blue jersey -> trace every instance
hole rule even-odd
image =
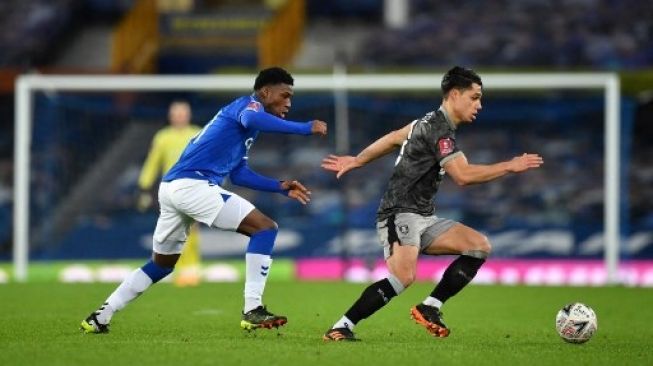
[[[306,134],[311,134],[311,123],[292,122],[281,119],[265,112],[263,106],[254,95],[240,97],[221,109],[199,133],[191,139],[177,162],[161,180],[167,182],[182,178],[188,178],[206,180],[213,184],[222,184],[223,180],[227,176],[247,158],[247,153],[258,135],[259,131]]]

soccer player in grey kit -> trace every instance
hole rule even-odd
[[[441,85],[443,99],[440,107],[400,129],[389,133],[375,141],[356,156],[339,156],[331,155],[323,160],[322,168],[336,173],[338,177],[400,148],[393,172],[377,213],[377,230],[383,249],[390,276],[368,286],[352,306],[324,335],[324,340],[339,341],[358,341],[353,332],[354,325],[377,311],[414,282],[418,255],[460,255],[446,269],[441,279],[429,296],[411,309],[411,317],[435,337],[447,337],[450,331],[443,321],[440,309],[447,300],[456,294],[472,280],[490,253],[491,246],[486,236],[463,224],[435,215],[433,199],[444,176],[448,175],[460,186],[487,182],[511,173],[520,173],[540,166],[544,162],[539,155],[526,153],[503,162],[489,165],[470,164],[456,143],[455,131],[460,124],[473,122],[481,109],[482,79],[472,70],[456,66],[444,75]]]

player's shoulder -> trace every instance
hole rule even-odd
[[[238,98],[233,101],[222,110],[222,117],[235,117],[239,118],[242,113],[246,111],[250,111],[259,112],[264,111],[263,105],[258,101],[251,95],[243,96]]]
[[[253,95],[245,95],[247,96],[242,96],[233,101],[231,104],[238,109],[242,110],[249,109],[257,111],[264,109],[262,105],[259,101],[257,101]]]
[[[255,112],[260,112],[264,110],[263,105],[258,101],[253,98],[250,98],[244,108],[244,110],[247,110]]]
[[[428,120],[429,123],[434,124],[447,124],[447,120],[445,115],[439,108],[438,110],[434,110],[427,113],[427,114],[423,117]]]
[[[426,113],[426,114],[419,118],[415,121],[419,128],[425,130],[439,130],[448,126],[445,116],[438,110],[434,110]]]
[[[167,126],[160,129],[156,132],[154,136],[154,140],[159,140],[164,139],[171,134],[172,128],[171,126]]]
[[[413,131],[413,136],[420,140],[429,141],[436,141],[445,136],[453,136],[454,132],[443,113],[438,110],[434,110],[427,113],[422,117],[416,120],[416,125]]]
[[[154,136],[154,140],[157,141],[166,142],[170,140],[174,141],[180,138],[187,138],[184,136],[190,135],[192,136],[202,129],[195,125],[191,124],[181,130],[175,128],[171,126],[167,126],[157,131]]]
[[[453,132],[454,128],[447,118],[446,114],[442,110],[438,109],[430,112],[426,114],[423,118],[424,123],[431,127],[431,129],[440,133]]]

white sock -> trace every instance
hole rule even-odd
[[[105,302],[99,309],[96,313],[97,313],[96,317],[98,322],[102,324],[109,324],[112,316],[115,312],[115,310],[109,305]]]
[[[349,319],[345,316],[344,315],[341,319],[334,324],[333,328],[348,328],[348,329],[353,331],[355,324]]]
[[[435,307],[439,309],[442,307],[443,303],[439,300],[431,296],[428,296],[422,303],[425,305],[431,306]]]
[[[246,273],[244,293],[244,298],[245,302],[243,311],[246,313],[257,307],[262,305],[262,297],[272,261],[271,257],[267,255],[252,253],[246,253]]]
[[[110,321],[114,313],[121,310],[130,302],[152,285],[152,279],[139,268],[128,275],[125,279],[108,298],[104,307],[97,316],[99,322],[103,324],[108,324]]]

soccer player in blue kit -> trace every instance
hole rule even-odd
[[[250,238],[246,251],[246,273],[244,293],[244,306],[241,323],[242,329],[271,328],[286,325],[287,317],[270,313],[261,301],[271,264],[271,254],[278,231],[277,224],[241,197],[220,187],[227,176],[233,184],[261,191],[278,192],[305,204],[310,201],[310,191],[296,180],[281,181],[260,175],[250,169],[247,163],[247,153],[260,132],[270,132],[306,135],[327,135],[327,125],[324,121],[292,122],[284,119],[290,108],[294,82],[292,76],[282,68],[274,67],[260,71],[255,81],[253,94],[241,97],[219,110],[213,118],[188,144],[178,161],[163,178],[159,188],[160,213],[153,237],[153,252],[151,260],[131,273],[114,291],[100,308],[89,315],[80,325],[85,333],[107,333],[112,316],[150,287],[172,272],[182,250],[192,223],[199,222],[213,228],[240,232]]]

